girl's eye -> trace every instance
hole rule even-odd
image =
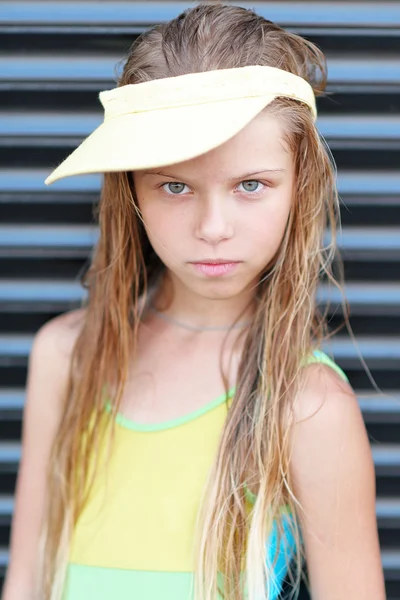
[[[265,186],[260,181],[256,180],[245,180],[247,181],[243,181],[238,185],[250,186],[246,190],[246,186],[244,189],[245,192],[250,194],[255,195],[259,193],[263,190]],[[256,189],[258,184],[262,186],[260,189]]]
[[[165,183],[160,186],[167,195],[181,195],[182,190],[186,185],[186,184],[179,182],[168,182],[166,183]],[[169,191],[173,193],[169,193],[165,188],[165,186],[170,186]]]
[[[182,195],[184,188],[189,186],[181,182],[167,182],[160,185],[161,189],[169,196],[173,195],[177,196]],[[250,189],[244,189],[244,192],[252,195],[256,195],[262,192],[265,186],[263,183],[257,180],[244,180],[239,185],[249,186]],[[258,189],[256,188],[258,185],[262,186]],[[166,186],[170,186],[169,187],[167,192]]]

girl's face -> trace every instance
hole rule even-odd
[[[222,145],[196,158],[169,166],[133,172],[133,176],[138,202],[149,239],[155,251],[167,268],[176,290],[182,286],[188,291],[209,299],[231,298],[248,291],[257,283],[260,274],[275,254],[283,237],[291,205],[294,183],[294,166],[292,156],[284,143],[284,131],[282,123],[273,115],[262,112],[238,134]],[[209,274],[213,268],[194,264],[221,258],[227,262],[236,262],[223,274]]]

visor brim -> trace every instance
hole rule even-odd
[[[46,186],[65,177],[83,174],[128,171],[132,171],[175,164],[197,157],[219,146],[237,134],[265,107],[277,96],[263,95],[201,104],[123,114],[107,119],[84,140],[45,180]]]

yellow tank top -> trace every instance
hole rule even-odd
[[[116,431],[113,450],[108,470],[100,469],[88,502],[79,519],[73,535],[63,600],[192,600],[193,560],[192,549],[195,521],[203,488],[216,453],[220,435],[227,413],[226,395],[222,395],[188,415],[159,424],[140,424],[129,420],[120,414],[116,416]],[[275,568],[275,588],[269,600],[277,600],[286,572],[285,553],[292,553],[296,547],[288,531]],[[316,349],[306,362],[321,362],[329,365],[347,381],[345,373],[322,351]],[[269,555],[274,556],[276,548],[276,527],[266,542]],[[232,397],[235,391],[231,389],[227,397]]]

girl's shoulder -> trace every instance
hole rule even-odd
[[[57,373],[60,380],[66,380],[68,375],[71,357],[75,344],[78,338],[85,320],[86,310],[82,308],[75,310],[69,311],[51,319],[41,326],[34,336],[30,352],[29,370],[34,379],[38,373]]]
[[[32,430],[31,438],[37,428],[37,419],[41,424],[40,430],[42,435],[45,422],[51,420],[51,428],[55,429],[55,424],[61,417],[62,403],[68,380],[72,352],[85,319],[85,313],[84,308],[64,313],[46,322],[35,334],[30,352],[27,378],[25,412],[24,420],[27,424],[26,428]],[[29,416],[34,414],[34,418]],[[33,425],[29,424],[34,421]]]
[[[296,420],[300,422],[318,413],[331,415],[335,414],[340,420],[342,411],[346,413],[350,405],[358,409],[358,400],[346,374],[333,358],[319,348],[314,350],[303,361],[304,368],[302,369],[300,391],[294,406],[295,410]]]
[[[87,309],[81,308],[66,312],[55,317],[46,322],[36,333],[33,340],[33,348],[51,346],[55,352],[54,359],[66,357],[70,356],[84,324]]]

